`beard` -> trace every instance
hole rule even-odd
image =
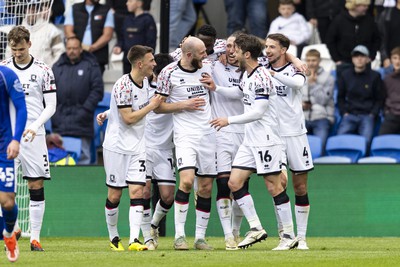
[[[271,64],[273,64],[280,60],[281,56],[279,55],[278,57],[268,62]]]
[[[191,64],[194,68],[198,69],[202,68],[202,60],[201,60],[194,58],[193,58],[191,62]]]

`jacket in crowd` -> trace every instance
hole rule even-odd
[[[94,112],[98,103],[103,97],[104,85],[100,69],[95,57],[87,51],[83,51],[81,55],[81,61],[72,65],[65,52],[54,65],[53,70],[56,81],[57,89],[57,107],[56,112],[52,118],[52,125],[53,131],[63,136],[88,137],[92,138],[94,135],[93,122],[94,124]]]

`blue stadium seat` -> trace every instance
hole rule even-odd
[[[82,142],[80,138],[63,136],[62,138],[63,142],[63,146],[65,149],[78,164],[79,158],[80,160],[81,152]]]
[[[314,163],[319,164],[348,164],[352,163],[352,160],[350,158],[342,156],[323,156],[325,157],[320,157],[314,160]]]
[[[95,110],[94,119],[94,137],[93,141],[91,145],[91,164],[93,164],[97,163],[97,148],[101,147],[104,137],[107,124],[107,121],[101,126],[98,125],[96,119],[97,115],[109,109],[110,107],[111,93],[109,92],[104,92],[104,94],[103,98],[98,104]]]
[[[376,156],[372,156],[370,157],[360,158],[358,161],[359,164],[375,164],[375,163],[379,164],[392,163],[397,163],[396,159],[394,158],[388,157]]]
[[[47,134],[53,133],[52,132],[52,126],[51,119],[49,119],[44,125],[46,133]]]
[[[98,125],[96,120],[96,116],[100,113],[101,113],[109,109],[110,107],[111,93],[109,92],[105,92],[102,101],[99,102],[96,108],[94,116],[94,147],[97,148],[101,146],[104,139],[105,130],[107,125],[107,121],[101,126]]]
[[[366,152],[366,141],[365,137],[358,135],[346,134],[334,136],[328,138],[326,146],[326,154],[329,156],[342,156],[350,158],[352,163],[356,163],[360,157],[365,156]]]
[[[311,151],[311,154],[313,158],[313,160],[320,157],[322,153],[322,142],[320,137],[319,136],[311,135],[308,134],[307,136]]]
[[[371,148],[371,155],[373,156],[377,156],[390,157],[396,159],[397,162],[400,162],[400,135],[390,134],[388,135],[383,135],[374,137],[372,141]]]

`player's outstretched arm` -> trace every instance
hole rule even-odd
[[[161,95],[154,95],[150,100],[149,104],[141,109],[139,110],[132,110],[132,108],[131,107],[118,109],[124,122],[129,125],[134,124],[141,120],[142,119],[150,112],[157,108],[164,99]]]
[[[184,101],[174,102],[176,103],[170,103],[162,102],[159,106],[159,107],[155,109],[155,113],[171,113],[180,112],[185,110],[190,111],[198,110],[202,111],[205,109],[202,107],[206,105],[205,99],[199,97],[195,97]]]
[[[270,73],[272,77],[273,77],[284,84],[285,85],[293,89],[298,90],[302,89],[305,84],[306,80],[305,76],[301,75],[303,74],[299,74],[292,76],[288,76],[281,73],[270,70]]]

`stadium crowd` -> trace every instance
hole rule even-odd
[[[41,1],[33,0],[26,5],[26,17],[21,19],[20,26],[8,25],[2,20],[0,31],[8,43],[0,47],[2,63],[17,74],[24,90],[28,116],[25,131],[14,136],[7,131],[4,140],[21,142],[20,154],[13,143],[13,152],[1,143],[0,167],[9,168],[14,157],[22,166],[23,176],[28,182],[30,197],[31,251],[41,251],[40,234],[45,209],[44,180],[50,179],[49,159],[52,164],[66,164],[64,150],[74,156],[74,164],[97,164],[97,152],[102,151],[108,189],[105,211],[111,251],[124,251],[118,232],[118,208],[123,189],[127,187],[131,201],[129,215],[130,227],[129,250],[140,251],[157,249],[160,222],[174,204],[175,210],[175,250],[188,250],[185,229],[190,194],[193,188],[196,205],[195,249],[212,250],[205,238],[211,207],[211,194],[214,178],[217,185],[217,209],[224,232],[226,249],[235,250],[248,247],[268,237],[258,218],[251,195],[248,191],[249,176],[254,172],[264,177],[266,187],[273,200],[281,240],[274,250],[307,249],[306,236],[310,206],[307,189],[307,173],[314,168],[312,150],[306,135],[318,137],[324,156],[330,136],[351,134],[363,136],[368,156],[374,136],[391,134],[400,135],[400,42],[398,26],[400,22],[400,0],[354,0],[332,1],[276,0],[279,15],[275,19],[268,18],[266,0],[225,0],[228,39],[219,38],[214,26],[205,24],[197,28],[195,36],[188,36],[197,21],[193,2],[201,9],[205,2],[191,1],[171,1],[169,54],[154,54],[157,37],[156,23],[150,12],[151,0],[106,1],[86,0],[81,3],[67,3],[65,14],[49,20],[51,12],[41,5]],[[18,259],[17,237],[21,234],[15,219],[18,207],[5,202],[3,196],[0,200],[6,226],[3,232],[9,261]],[[111,92],[105,92],[102,76],[110,61],[110,53],[123,54],[120,74]],[[290,197],[286,194],[287,168],[292,172],[295,213],[292,218]],[[150,210],[151,180],[158,186],[160,196],[152,215]],[[242,217],[247,219],[251,228],[242,241],[239,236]],[[12,9],[3,5],[0,17],[10,17]],[[41,40],[38,29],[51,32],[51,38]],[[69,138],[79,141],[77,148],[67,147]],[[9,185],[1,185],[0,190],[10,197]],[[46,149],[45,127],[51,149]],[[176,185],[175,168],[179,171],[179,185]],[[144,237],[143,245],[139,240],[140,229]],[[100,109],[101,98],[104,94],[105,105]]]

